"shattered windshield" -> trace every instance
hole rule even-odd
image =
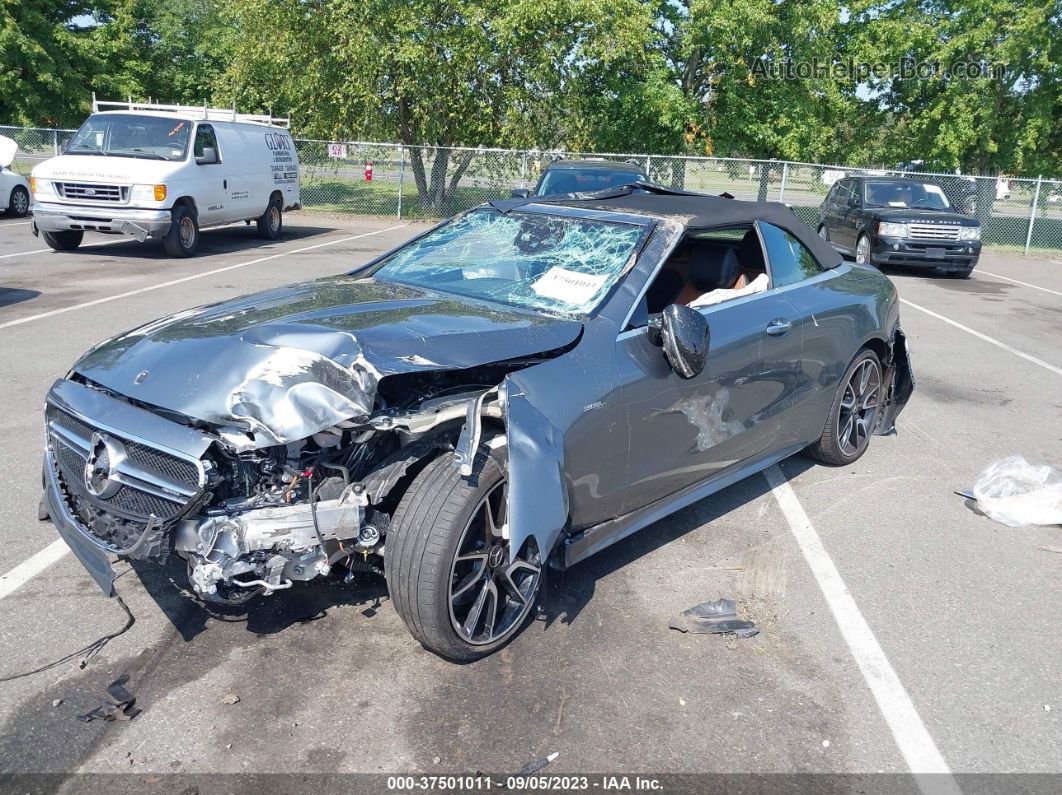
[[[90,116],[70,141],[64,154],[126,157],[174,161],[184,160],[192,123],[183,119],[109,113]]]
[[[463,216],[416,241],[387,258],[373,277],[552,313],[585,314],[593,310],[618,279],[635,251],[644,229],[641,225],[521,212],[502,213],[492,210],[478,210]]]

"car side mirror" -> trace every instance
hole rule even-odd
[[[526,188],[520,188],[511,190],[511,198],[531,198],[531,191]]]
[[[659,321],[650,325],[650,341],[662,347],[665,357],[674,371],[682,378],[689,379],[701,373],[706,363],[710,337],[708,324],[704,316],[697,310],[681,304],[672,304],[665,308]]]
[[[204,147],[202,155],[197,156],[195,159],[196,164],[199,165],[215,164],[219,162],[216,149],[212,147]]]

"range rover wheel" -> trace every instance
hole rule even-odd
[[[855,252],[855,262],[862,264],[871,264],[871,248],[869,236],[862,234],[858,239]]]
[[[963,269],[943,271],[943,275],[948,278],[962,279],[966,279],[970,277],[975,267],[971,266]]]
[[[279,197],[275,196],[270,199],[269,204],[263,214],[258,218],[256,223],[258,236],[265,239],[276,239],[280,237],[283,225],[282,206],[282,202]]]
[[[24,217],[29,210],[30,200],[29,194],[25,187],[19,185],[14,188],[10,195],[9,204],[7,208],[7,214],[14,217]]]
[[[200,234],[196,214],[188,206],[178,205],[172,212],[171,228],[163,238],[163,246],[168,254],[175,257],[189,257],[195,254],[198,246]]]
[[[863,348],[851,364],[842,379],[834,400],[823,432],[819,440],[805,451],[812,457],[829,465],[840,466],[852,463],[859,459],[867,449],[877,418],[881,397],[882,375],[880,362],[874,352]]]
[[[66,251],[73,250],[79,247],[83,239],[84,233],[81,231],[62,231],[58,232],[42,232],[43,239],[48,246],[54,250],[59,251]]]
[[[435,459],[415,478],[397,508],[388,533],[385,556],[385,575],[393,604],[412,635],[428,650],[453,661],[469,661],[491,654],[512,639],[525,624],[540,593],[543,574],[542,559],[532,539],[510,560],[507,526],[507,462],[504,447],[492,449],[485,445],[476,457],[472,478],[462,478],[449,452]]]

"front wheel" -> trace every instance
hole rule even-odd
[[[19,185],[14,188],[11,193],[7,210],[8,215],[15,217],[24,217],[28,212],[30,204],[30,199],[29,194],[25,187]]]
[[[524,544],[518,554],[510,559],[507,514],[508,485],[505,447],[493,449],[484,446],[476,457],[472,478],[462,478],[449,453],[436,458],[415,478],[397,508],[388,533],[385,556],[385,572],[392,603],[413,636],[428,650],[453,661],[469,661],[491,654],[511,640],[524,625],[540,593],[543,574],[542,560],[533,539]]]
[[[971,266],[970,267],[958,270],[943,271],[943,275],[948,278],[963,279],[968,279],[971,275],[975,267]]]
[[[43,239],[48,246],[54,250],[59,251],[69,251],[78,248],[82,242],[84,235],[83,231],[60,231],[58,232],[42,232]]]
[[[882,377],[881,366],[876,353],[863,348],[850,365],[840,383],[823,432],[819,440],[806,450],[810,456],[828,465],[841,466],[853,463],[863,455],[868,447],[877,419],[881,397]]]
[[[863,233],[858,239],[855,252],[855,261],[860,264],[871,264],[871,246],[869,237]]]
[[[200,234],[196,214],[190,209],[182,204],[172,210],[172,220],[170,229],[163,239],[163,247],[170,256],[179,257],[190,257],[194,255],[198,246]]]

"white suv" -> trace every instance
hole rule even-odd
[[[30,182],[33,195],[34,234],[41,233],[50,248],[69,251],[80,245],[85,231],[130,235],[140,241],[160,237],[168,254],[185,258],[196,252],[201,228],[241,221],[256,221],[259,236],[275,240],[281,234],[284,210],[300,208],[300,180],[297,154],[285,120],[201,107],[94,102],[94,111],[59,155],[34,167]],[[100,110],[104,106],[120,109]]]

